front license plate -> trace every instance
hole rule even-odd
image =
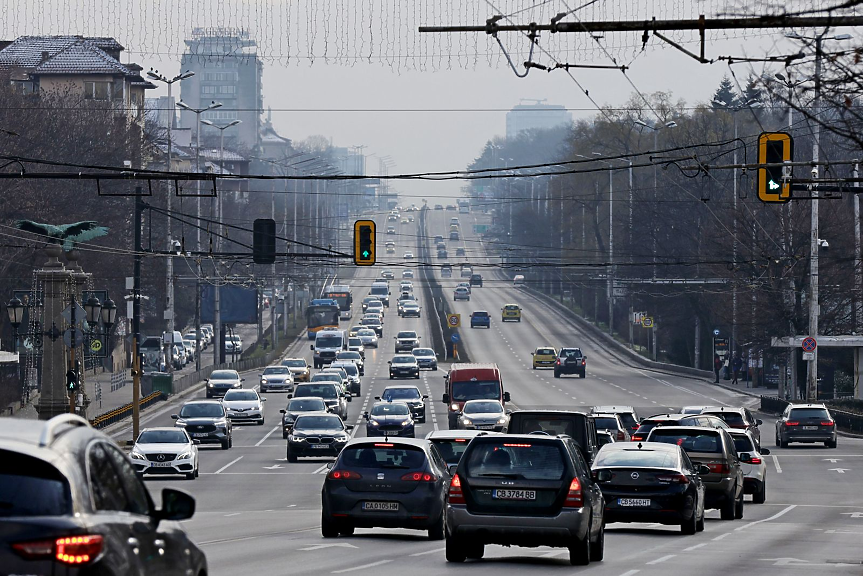
[[[623,498],[619,498],[618,501],[618,505],[622,507],[650,507],[651,503],[651,499],[643,499]]]
[[[192,436],[195,437],[207,437],[208,435],[208,433],[192,433]]]
[[[150,466],[157,467],[171,467],[173,463],[169,462],[154,462],[150,464],[152,465]]]
[[[802,429],[808,431],[813,431],[818,430],[818,426],[803,426]]]
[[[363,502],[362,509],[366,511],[378,511],[393,512],[398,511],[399,507],[399,503],[395,502],[377,502],[367,501]]]
[[[536,491],[530,490],[495,489],[492,493],[492,499],[511,500],[536,500]]]
[[[475,428],[482,430],[490,430],[494,428],[494,426],[492,425],[480,425]]]
[[[326,444],[313,444],[312,446],[311,444],[311,448],[316,449],[326,449],[330,446]]]

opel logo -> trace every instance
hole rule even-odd
[[[165,460],[165,456],[164,454],[160,454],[157,456],[157,460],[160,462],[166,461]]]
[[[637,472],[633,472],[631,473],[631,477],[633,480],[637,480],[639,477],[639,473]]]

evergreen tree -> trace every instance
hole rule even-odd
[[[760,84],[760,78],[750,73],[745,90],[738,101],[742,104],[748,103],[754,101],[763,103],[764,96],[763,89]]]
[[[714,93],[711,104],[714,109],[737,106],[738,99],[735,93],[734,88],[730,78],[726,75],[722,79],[718,88]],[[716,101],[724,102],[726,106],[716,103]]]

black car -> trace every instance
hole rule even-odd
[[[175,420],[175,427],[184,427],[193,440],[197,440],[202,444],[215,443],[220,445],[224,451],[232,446],[232,424],[220,400],[196,400],[185,403],[178,414],[174,414],[170,417]]]
[[[426,395],[422,395],[420,391],[416,386],[408,385],[400,385],[398,386],[388,386],[383,392],[380,397],[376,397],[375,400],[404,402],[408,406],[415,421],[422,423],[426,422],[426,407],[425,402],[429,397]]]
[[[385,401],[375,403],[370,411],[363,413],[366,421],[366,433],[368,437],[380,436],[391,437],[415,437],[415,423],[410,410],[406,403],[400,402]]]
[[[351,440],[344,448],[327,476],[322,489],[322,509],[321,528],[323,537],[332,538],[340,534],[351,535],[356,527],[370,528],[375,527],[427,530],[430,540],[442,540],[445,536],[444,506],[450,478],[446,464],[435,447],[425,440],[399,439],[386,440],[361,438]]]
[[[283,439],[287,439],[290,432],[297,417],[301,414],[309,412],[330,412],[323,398],[315,397],[291,398],[287,404],[286,408],[279,411],[282,415],[282,431]]]
[[[789,404],[775,424],[775,445],[785,448],[791,442],[799,442],[806,443],[823,442],[827,448],[837,448],[838,438],[835,422],[824,404]]]
[[[483,280],[481,275],[479,274],[472,274],[469,279],[469,283],[471,287],[476,286],[482,287],[483,285]]]
[[[552,435],[565,435],[572,438],[581,451],[588,464],[592,462],[599,448],[596,433],[596,426],[594,417],[590,414],[574,411],[540,410],[520,410],[511,412],[505,433],[514,434],[526,434],[541,432]]]
[[[584,379],[586,375],[586,357],[579,348],[561,348],[558,352],[554,365],[554,377],[558,378],[562,375],[575,374]]]
[[[637,430],[631,436],[631,441],[645,441],[649,435],[650,431],[657,426],[695,426],[715,428],[728,428],[729,426],[721,419],[714,416],[695,414],[658,414],[642,419]]]
[[[350,438],[348,433],[354,427],[345,425],[339,416],[325,412],[301,414],[297,416],[287,442],[286,457],[289,463],[297,462],[297,457],[337,456]]]
[[[156,575],[175,574],[207,574],[208,569],[205,555],[187,536],[179,522],[191,518],[195,509],[195,499],[181,490],[162,488],[162,509],[157,509],[129,459],[111,438],[89,426],[86,420],[76,415],[64,414],[45,421],[6,418],[0,419],[0,525],[0,571],[4,574],[62,574],[67,575],[116,574]]]
[[[604,557],[605,502],[601,490],[591,478],[590,470],[572,438],[564,435],[555,437],[542,434],[528,435],[492,435],[475,437],[464,452],[450,483],[447,505],[446,559],[450,562],[463,562],[466,558],[481,559],[487,544],[530,547],[548,546],[568,548],[571,564],[584,565]]]
[[[396,354],[389,363],[389,378],[392,379],[399,377],[411,377],[419,379],[419,365],[416,358],[411,354]]]
[[[692,534],[704,530],[705,488],[700,475],[709,473],[709,468],[702,464],[694,464],[681,447],[672,444],[619,442],[606,445],[599,452],[592,466],[592,475],[602,490],[606,503],[605,522],[641,522],[679,525],[683,534]]]

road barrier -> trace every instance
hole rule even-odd
[[[102,414],[98,415],[91,421],[91,425],[95,428],[103,428],[118,421],[131,416],[133,411],[133,403],[129,403],[120,407]],[[162,391],[156,391],[139,400],[139,408],[144,409],[159,401],[167,399],[167,397]]]
[[[761,404],[760,411],[768,413],[781,414],[789,404],[789,402],[778,398],[774,396],[767,396],[761,395]]]

